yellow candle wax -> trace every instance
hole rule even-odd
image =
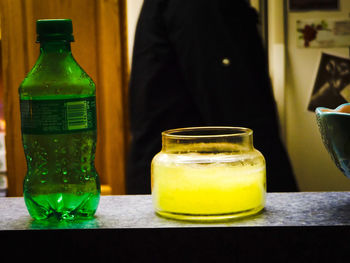
[[[168,154],[155,159],[152,164],[152,193],[155,210],[170,213],[206,215],[233,214],[253,210],[259,210],[264,207],[266,187],[265,170],[265,162],[259,162],[253,163],[251,162],[237,161],[236,157],[223,154],[215,154],[211,156],[198,154],[188,154],[184,157]],[[188,161],[195,158],[195,164]],[[179,159],[183,158],[183,162]]]

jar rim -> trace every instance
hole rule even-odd
[[[205,138],[222,138],[229,137],[248,136],[252,135],[253,131],[252,129],[243,127],[219,126],[202,126],[200,127],[191,127],[179,128],[167,130],[162,132],[162,136],[174,139],[184,139]]]

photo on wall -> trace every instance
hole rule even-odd
[[[297,37],[297,48],[323,48],[346,47],[350,47],[350,19],[345,17],[338,17],[336,18],[326,18],[318,19],[320,18],[306,19],[299,19],[296,21]]]
[[[308,107],[308,111],[314,111],[318,107],[324,107],[333,109],[344,103],[350,102],[350,59],[343,57],[330,54],[326,53],[322,53],[313,89]]]

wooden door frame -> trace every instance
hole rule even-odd
[[[104,183],[103,190],[105,194],[125,194],[125,161],[128,149],[129,136],[127,86],[128,88],[129,71],[127,45],[127,33],[126,0],[96,0],[91,2],[96,10],[97,21],[96,26],[97,35],[96,39],[99,53],[97,71],[98,78],[97,83],[98,87],[97,92],[98,116],[100,145],[96,152],[98,163],[95,165],[101,169]],[[8,196],[21,196],[23,180],[25,175],[26,166],[21,137],[21,131],[18,92],[18,87],[32,65],[33,55],[30,51],[32,47],[28,45],[28,37],[32,40],[36,37],[31,34],[33,21],[28,26],[28,19],[32,18],[30,11],[36,9],[32,5],[45,3],[40,0],[0,0],[0,9],[2,36],[1,42],[3,87],[4,115],[6,123],[6,144],[8,187]]]

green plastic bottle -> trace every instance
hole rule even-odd
[[[36,63],[19,87],[22,140],[27,163],[27,172],[23,185],[24,200],[30,215],[35,219],[44,219],[55,216],[59,220],[91,217],[95,214],[100,198],[100,185],[99,178],[94,165],[96,142],[96,112],[95,85],[92,80],[77,63],[71,53],[70,42],[74,41],[72,33],[72,21],[68,19],[55,19],[53,20],[38,20],[36,24],[37,30],[37,41],[40,45],[40,55]]]

